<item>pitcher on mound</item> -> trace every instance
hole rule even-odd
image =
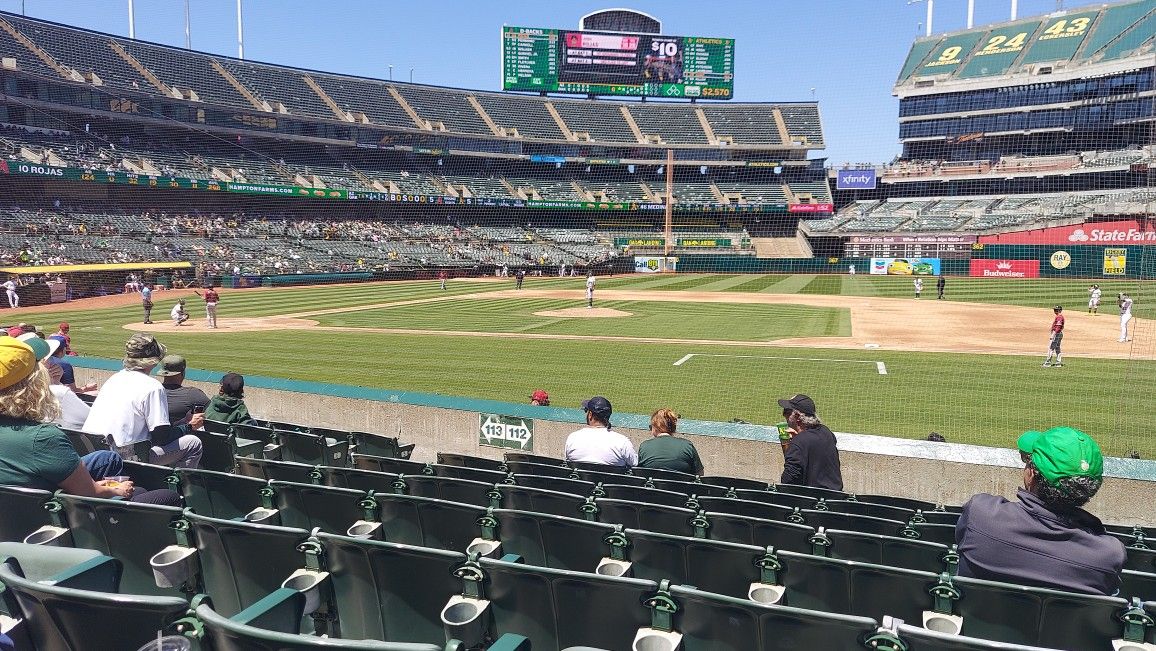
[[[593,307],[593,299],[596,280],[592,271],[589,270],[586,281],[586,293],[587,307],[588,309]]]

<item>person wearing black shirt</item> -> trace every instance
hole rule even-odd
[[[161,362],[161,367],[157,374],[163,385],[168,405],[169,421],[174,424],[184,422],[192,413],[202,413],[209,402],[209,398],[200,388],[183,386],[187,364],[186,359],[178,355],[166,355]]]
[[[789,398],[777,400],[792,436],[788,439],[781,440],[785,458],[781,483],[800,485],[836,490],[843,490],[840,461],[835,434],[817,417],[815,402],[807,395],[797,394]]]

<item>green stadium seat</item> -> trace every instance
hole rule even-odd
[[[810,497],[817,500],[821,498],[827,500],[848,498],[849,494],[842,491],[790,484],[775,484],[771,490],[773,492]]]
[[[855,515],[828,511],[806,510],[800,512],[806,524],[818,528],[839,529],[884,535],[899,536],[907,526],[907,522],[861,515]],[[913,534],[912,538],[919,538]]]
[[[769,503],[736,498],[700,497],[698,500],[700,508],[711,512],[728,513],[770,520],[802,522],[802,515],[796,515],[795,519],[791,519],[797,512],[796,508]]]
[[[348,468],[341,468],[328,466],[318,468],[322,474],[322,484],[342,488],[351,488],[363,491],[386,492],[393,492],[397,490],[396,482],[400,476],[395,474]]]
[[[785,651],[797,649],[829,649],[850,650],[864,648],[863,641],[876,630],[876,621],[868,618],[834,614],[781,606],[767,606],[749,600],[714,594],[689,587],[673,586],[670,593],[678,605],[676,631],[682,634],[682,651]]]
[[[609,483],[638,486],[641,487],[646,485],[647,479],[643,477],[639,477],[620,473],[601,472],[589,470],[575,469],[575,473],[580,480],[589,482],[606,484]]]
[[[566,464],[575,470],[584,471],[589,471],[598,472],[606,474],[630,474],[631,468],[623,466],[616,466],[598,463],[574,461],[570,461]]]
[[[695,530],[691,522],[697,512],[691,509],[649,504],[625,500],[599,498],[593,501],[598,510],[597,521],[621,525],[625,528],[630,528],[677,535],[687,535]]]
[[[505,462],[503,461],[467,455],[459,454],[443,453],[439,452],[436,457],[438,465],[443,465],[460,466],[465,467],[499,472],[506,474]]]
[[[0,564],[12,558],[18,562],[22,576],[35,581],[47,580],[71,587],[116,592],[123,566],[120,562],[95,550],[58,546],[49,546],[11,542],[0,542]],[[20,619],[20,608],[4,592],[4,586],[0,582],[0,615],[6,615],[14,619]],[[25,646],[31,647],[31,641],[24,640]]]
[[[1030,646],[985,640],[976,638],[933,631],[919,626],[908,625],[898,619],[897,624],[890,632],[901,640],[906,651],[1055,651],[1036,646]]]
[[[493,484],[505,481],[509,478],[509,473],[498,471],[481,469],[463,466],[436,464],[430,465],[436,476],[440,477],[461,479],[488,483]]]
[[[307,464],[243,457],[237,459],[238,465],[238,474],[265,480],[289,481],[299,483],[312,483],[316,467]]]
[[[224,422],[209,419],[205,419],[203,422],[204,431],[216,434],[228,434],[234,432],[234,426]]]
[[[178,469],[179,489],[184,499],[186,507],[202,515],[224,519],[240,518],[262,505],[261,490],[267,485],[264,480],[244,476],[206,470]]]
[[[358,469],[407,475],[428,474],[433,474],[433,468],[428,464],[424,464],[403,459],[362,454],[351,454],[351,466]]]
[[[575,494],[590,495],[598,484],[577,479],[572,479],[531,475],[518,474],[512,476],[516,484],[520,486],[565,492]]]
[[[816,550],[833,558],[937,573],[945,571],[954,574],[958,559],[944,560],[953,549],[946,545],[894,536],[833,529],[829,530],[824,529],[817,533],[822,536],[815,546]]]
[[[374,498],[380,509],[381,533],[380,538],[390,542],[441,549],[464,551],[476,536],[478,519],[485,514],[485,509],[478,506],[416,496],[389,494],[375,494]]]
[[[319,529],[327,533],[345,534],[361,520],[376,521],[376,509],[365,501],[366,493],[358,490],[288,482],[270,481],[268,487],[272,493],[271,501],[266,504],[277,511],[278,525],[286,527],[310,530]]]
[[[630,576],[659,582],[665,579],[676,585],[692,585],[701,590],[747,599],[753,585],[762,579],[757,563],[764,554],[764,548],[748,545],[627,529],[624,535],[629,542],[626,555],[630,565]]]
[[[507,463],[513,462],[528,463],[556,466],[565,466],[566,462],[562,459],[526,453],[521,453],[507,452],[503,455]]]
[[[41,527],[52,524],[51,517],[45,506],[53,496],[50,491],[10,486],[0,486],[0,513],[4,513],[0,520],[0,541],[18,542]]]
[[[122,473],[131,478],[135,486],[148,490],[169,489],[176,490],[177,481],[175,477],[176,471],[171,467],[135,461],[125,460],[122,464]]]
[[[936,510],[936,505],[932,503],[920,500],[893,496],[877,495],[856,495],[855,499],[862,502],[893,506],[913,510],[932,511]]]
[[[221,434],[204,431],[194,430],[194,435],[202,442],[202,456],[200,467],[209,470],[224,472],[232,472],[236,467],[236,456],[262,456],[264,445],[260,440],[239,439],[233,434]]]
[[[19,607],[26,633],[36,649],[136,649],[157,637],[157,631],[165,631],[187,611],[187,600],[175,597],[117,594],[104,590],[91,590],[69,587],[65,584],[51,584],[23,578],[18,562],[9,561],[0,564],[0,579]]]
[[[921,523],[913,522],[908,524],[908,529],[912,529],[918,534],[917,539],[947,545],[951,545],[955,543],[955,532],[956,526],[951,524]],[[905,531],[904,535],[908,535]]]
[[[399,477],[397,484],[401,493],[412,495],[486,507],[491,504],[490,492],[495,484],[477,481],[438,476],[418,475],[404,475]]]
[[[94,437],[83,432],[72,430],[65,428],[61,428],[64,432],[75,450],[79,456],[83,456],[92,452],[99,450],[107,449],[108,446],[98,437]]]
[[[812,538],[816,533],[815,528],[801,524],[707,511],[704,517],[707,536],[709,539],[763,547],[768,545],[780,549],[802,553],[810,553],[813,548]]]
[[[636,476],[644,477],[656,480],[663,480],[689,482],[696,482],[696,475],[677,471],[655,468],[647,468],[635,466],[631,468],[629,474]]]
[[[547,477],[564,478],[571,478],[575,476],[573,469],[563,466],[556,466],[510,460],[506,464],[509,472],[519,474]]]
[[[917,512],[910,509],[873,503],[847,500],[824,500],[823,504],[826,510],[838,513],[868,516],[903,521],[907,521]]]
[[[784,492],[736,490],[734,496],[738,499],[790,508],[807,509],[813,509],[819,500],[815,497]]]
[[[378,434],[354,431],[350,433],[353,448],[357,453],[390,458],[409,459],[416,444],[401,445],[397,437],[390,437]]]
[[[297,548],[310,537],[307,530],[206,517],[186,509],[184,516],[189,524],[196,547],[201,581],[206,593],[211,595],[216,612],[230,617],[240,612],[281,587],[283,582],[296,570],[305,566],[306,556]]]
[[[765,491],[774,484],[766,482],[742,478],[738,478],[719,476],[708,476],[700,477],[701,483],[722,486],[739,490],[754,490]]]
[[[1105,524],[1105,528],[1108,532],[1128,535],[1134,537],[1142,535],[1146,538],[1156,538],[1156,527],[1146,527],[1139,525],[1121,525]]]
[[[608,544],[603,540],[616,530],[616,526],[572,517],[566,517],[493,508],[487,515],[495,520],[497,539],[501,541],[501,555],[515,554],[528,564],[559,569],[594,573],[603,558],[610,556]]]
[[[279,421],[268,420],[266,421],[254,421],[254,425],[266,428],[272,431],[307,432],[311,431],[311,427],[301,424]]]
[[[94,549],[121,561],[124,565],[120,589],[127,593],[141,595],[174,596],[180,594],[179,588],[161,588],[156,585],[150,561],[153,555],[178,542],[173,528],[181,518],[181,508],[109,499],[82,497],[58,492],[53,500],[61,505],[61,511],[72,538],[75,547]]]
[[[1156,573],[1139,572],[1131,570],[1122,570],[1121,575],[1121,588],[1119,594],[1126,598],[1138,598],[1142,601],[1156,601]]]
[[[1156,550],[1131,546],[1126,548],[1127,554],[1124,569],[1132,570],[1142,572],[1156,573]]]
[[[312,433],[278,431],[277,435],[281,446],[281,456],[284,461],[317,465],[324,465],[343,466],[348,465],[349,448],[350,444],[348,438],[334,438]]]
[[[624,500],[677,507],[687,507],[688,496],[681,493],[644,487],[607,483],[600,486],[606,498],[617,500]]]
[[[649,482],[654,488],[662,490],[678,492],[688,496],[719,497],[726,497],[733,494],[732,489],[722,486],[702,483],[666,480],[660,479],[650,478]]]
[[[496,494],[497,503],[492,506],[508,509],[570,517],[581,517],[581,506],[585,503],[586,498],[580,495],[517,485],[499,484],[494,487],[492,495]]]

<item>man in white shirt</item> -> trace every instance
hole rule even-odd
[[[180,326],[190,318],[184,308],[185,303],[184,299],[180,299],[174,306],[170,312],[170,316],[173,321],[175,326]]]
[[[17,286],[14,280],[10,279],[2,284],[0,284],[6,291],[8,303],[10,308],[19,308],[19,297],[16,290]]]
[[[63,343],[60,339],[52,338],[42,339],[35,333],[27,333],[16,338],[32,348],[37,360],[46,368],[51,381],[50,388],[52,393],[60,404],[60,416],[52,422],[64,429],[75,430],[80,430],[89,411],[89,407],[68,387],[59,383],[63,370],[58,366],[48,362]]]
[[[1120,311],[1120,335],[1119,342],[1125,342],[1129,340],[1127,336],[1128,332],[1128,324],[1132,317],[1131,311],[1133,304],[1133,299],[1123,292],[1118,295],[1118,303]]]
[[[203,414],[194,414],[187,425],[170,425],[167,400],[162,384],[150,375],[165,353],[165,347],[148,334],[136,333],[127,342],[123,369],[106,380],[93,404],[82,430],[87,433],[104,436],[110,439],[115,450],[126,458],[134,458],[137,444],[151,442],[148,463],[190,468],[198,468],[202,452],[201,441],[190,432],[202,425]]]
[[[585,411],[587,427],[577,430],[569,435],[565,444],[565,460],[625,467],[637,466],[638,461],[637,454],[630,440],[611,429],[610,420],[612,413],[611,403],[605,397],[597,396],[582,402],[582,407]]]
[[[593,307],[593,301],[594,289],[596,282],[593,272],[589,272],[586,281],[586,297],[588,305],[587,304],[588,309]]]
[[[1089,290],[1088,312],[1094,314],[1098,314],[1098,309],[1101,299],[1102,291],[1097,284],[1093,284]]]

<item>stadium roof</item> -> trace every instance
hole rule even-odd
[[[933,88],[946,84],[952,86],[1006,84],[1009,78],[1027,77],[1036,82],[1039,75],[1051,75],[1070,71],[1082,74],[1096,74],[1126,67],[1147,67],[1153,65],[1153,49],[1156,44],[1156,0],[1140,0],[1086,9],[1082,8],[985,26],[979,28],[921,38],[915,41],[898,76],[894,93],[901,95],[918,88]]]

